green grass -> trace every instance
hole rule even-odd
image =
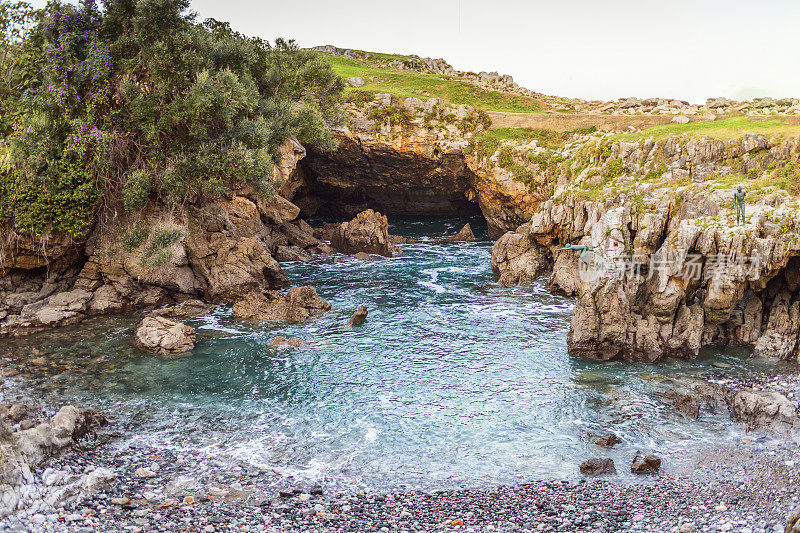
[[[747,117],[735,117],[721,120],[683,124],[672,124],[652,127],[636,133],[616,135],[612,140],[631,141],[637,141],[648,137],[661,138],[686,133],[695,137],[706,136],[723,140],[729,140],[747,133],[760,133],[787,137],[800,135],[800,125],[788,125],[785,118],[776,118],[768,120],[752,120]]]
[[[334,71],[343,78],[360,77],[366,82],[361,91],[391,93],[401,98],[416,97],[424,101],[429,98],[438,97],[450,104],[466,104],[476,108],[492,111],[515,112],[542,112],[542,103],[534,98],[482,89],[472,84],[445,76],[411,71],[402,71],[377,67],[363,61],[320,53],[332,66]],[[347,88],[346,95],[355,90]],[[386,54],[376,54],[381,56],[394,57]],[[397,55],[398,60],[404,58]]]
[[[595,127],[589,128],[563,132],[558,132],[551,130],[527,128],[499,128],[484,132],[480,135],[484,137],[491,136],[499,141],[506,140],[512,140],[527,143],[537,139],[537,146],[548,149],[555,149],[560,147],[574,134],[587,134],[596,131]]]

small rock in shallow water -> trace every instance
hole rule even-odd
[[[661,464],[661,459],[654,455],[644,455],[641,451],[637,451],[632,463],[631,470],[632,473],[641,474],[653,474],[659,471]]]
[[[583,462],[580,466],[580,472],[585,475],[592,476],[601,475],[616,474],[616,470],[613,459],[607,458],[592,458]]]
[[[276,336],[272,341],[269,346],[270,348],[287,347],[298,347],[302,346],[303,342],[299,339],[295,337],[287,338],[280,336]]]
[[[368,311],[366,306],[360,305],[357,310],[352,316],[349,321],[349,326],[354,327],[362,325],[365,321],[367,317]]]
[[[154,477],[157,475],[153,471],[147,468],[138,468],[135,472],[136,476],[138,477],[147,478]]]
[[[111,498],[110,502],[115,505],[127,505],[131,504],[131,500],[128,498]]]
[[[613,433],[608,433],[594,441],[594,444],[606,448],[610,448],[617,444],[622,443],[622,440],[618,436]]]

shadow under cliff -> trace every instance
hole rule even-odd
[[[353,139],[343,139],[336,151],[322,153],[311,146],[299,166],[303,176],[302,184],[292,201],[299,207],[304,217],[314,216],[350,218],[370,207],[388,216],[446,216],[469,217],[483,215],[475,199],[473,189],[474,175],[467,166],[462,155],[437,153],[436,149],[424,154],[411,150],[394,150],[378,146],[367,151]]]

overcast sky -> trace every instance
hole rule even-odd
[[[378,0],[194,0],[193,7],[202,18],[211,17],[228,21],[238,31],[271,39],[277,36],[295,39],[302,47],[329,43],[340,47],[444,58],[458,70],[493,71],[513,75],[516,82],[532,90],[549,94],[590,99],[614,99],[627,96],[681,98],[697,104],[714,95],[742,99],[758,96],[800,97],[800,2],[796,0],[555,0],[407,0],[386,2]]]

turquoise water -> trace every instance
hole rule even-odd
[[[48,354],[52,367],[25,367],[29,394],[60,403],[69,401],[106,410],[118,418],[124,437],[113,445],[123,447],[139,441],[186,450],[199,450],[287,475],[333,484],[358,484],[370,487],[479,485],[576,476],[579,462],[596,454],[614,456],[622,476],[636,448],[662,454],[667,472],[690,467],[691,457],[726,440],[739,439],[743,433],[725,414],[704,414],[699,422],[686,420],[662,400],[663,391],[687,378],[712,378],[750,371],[760,363],[736,353],[708,353],[696,362],[674,361],[657,366],[589,362],[567,356],[566,339],[573,300],[548,294],[541,279],[531,287],[502,289],[490,271],[491,241],[485,238],[477,243],[406,245],[404,256],[369,263],[353,260],[285,265],[293,285],[313,284],[334,310],[303,324],[288,326],[260,325],[235,321],[224,307],[207,317],[186,321],[198,329],[198,346],[190,356],[165,358],[141,352],[129,342],[138,317],[109,317],[23,339],[0,340],[0,354],[25,355]],[[465,220],[406,220],[390,229],[394,233],[418,238],[457,232]],[[609,453],[592,446],[591,439],[612,429],[627,442]],[[265,348],[276,335],[301,337],[306,345],[295,349]],[[346,321],[360,303],[370,308],[364,326],[350,330]]]

